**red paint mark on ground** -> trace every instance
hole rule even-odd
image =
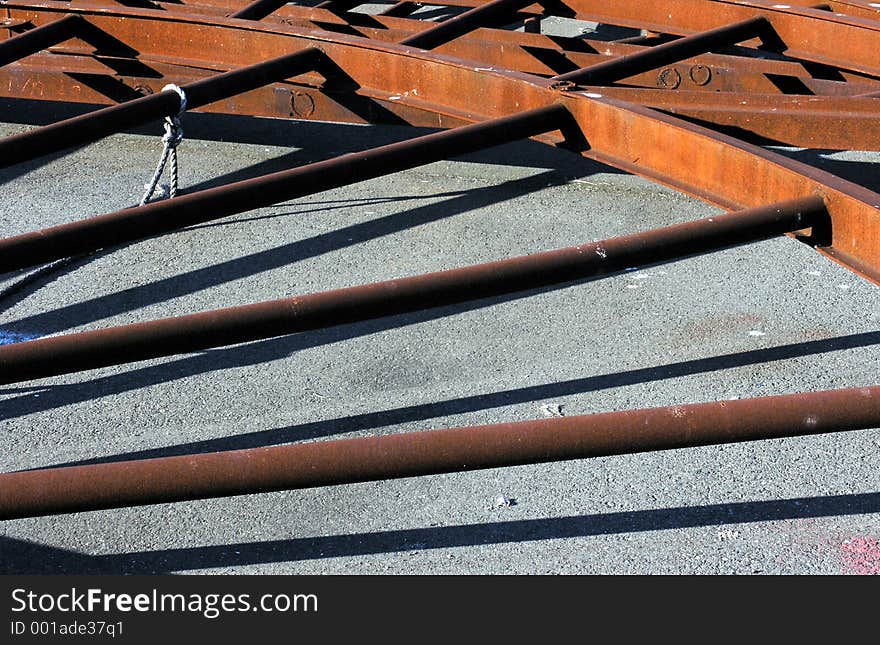
[[[844,541],[841,546],[843,563],[848,572],[859,575],[880,575],[880,542],[874,537],[853,537]]]

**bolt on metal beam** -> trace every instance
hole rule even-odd
[[[0,140],[0,168],[6,167],[82,144],[91,142],[154,119],[177,114],[181,106],[180,96],[175,91],[167,90],[162,92],[104,108],[64,120]],[[318,69],[323,52],[316,48],[307,49],[220,74],[182,86],[187,98],[187,109],[199,107],[304,73]]]
[[[803,229],[827,226],[828,214],[822,197],[810,196],[588,244],[428,274],[230,308],[0,346],[0,384],[4,384],[217,347],[424,310],[615,273],[636,266],[645,266],[724,249]]]
[[[613,83],[622,79],[695,56],[704,54],[718,48],[732,45],[749,39],[768,35],[773,30],[770,22],[765,17],[755,17],[740,22],[695,34],[666,43],[647,48],[637,53],[626,55],[557,76],[552,80],[561,81],[570,81],[585,85],[600,85]]]
[[[880,386],[868,387],[615,412],[589,415],[336,440],[78,466],[61,467],[0,474],[0,520],[344,484],[653,451],[880,428]]]
[[[340,157],[184,195],[75,222],[0,240],[0,272],[23,268],[174,230],[327,190],[556,130],[576,127],[573,117],[564,106],[555,104],[514,115],[435,133],[365,151],[347,154]]]

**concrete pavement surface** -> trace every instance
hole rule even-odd
[[[880,290],[793,239],[783,238],[580,284],[180,356],[0,387],[0,460],[3,471],[89,461],[261,446],[657,406],[877,384],[880,355]],[[689,449],[11,521],[0,525],[0,573],[706,573],[828,574],[880,572],[880,430]],[[388,279],[542,251],[709,216],[718,210],[674,191],[527,141],[261,209],[99,254],[0,299],[0,329],[7,341],[110,326]],[[159,124],[62,155],[0,171],[3,202],[0,231],[6,236],[119,209],[135,203],[161,151]],[[412,136],[403,129],[186,115],[181,184],[190,191]],[[880,189],[880,158],[875,154],[783,151],[871,187]],[[31,125],[4,124],[0,135],[23,131]],[[2,287],[22,278],[3,275]]]

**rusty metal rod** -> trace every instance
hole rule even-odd
[[[0,42],[0,66],[4,66],[74,37],[82,27],[84,21],[80,16],[69,15],[65,17],[21,33]]]
[[[378,13],[378,15],[392,17],[407,17],[422,7],[422,3],[410,1],[411,0],[403,0],[392,5],[388,8]]]
[[[619,57],[587,67],[556,76],[553,80],[575,82],[585,85],[598,85],[609,84],[625,78],[717,49],[770,33],[773,29],[770,23],[765,17],[755,17],[740,22],[695,34],[666,43],[647,48],[639,52]]]
[[[541,32],[542,26],[541,22],[542,16],[533,16],[526,18],[523,22],[523,29],[525,33],[529,33],[540,34]]]
[[[296,444],[0,474],[0,520],[344,484],[691,447],[880,428],[880,386],[634,410],[570,417]]]
[[[349,11],[364,3],[363,0],[325,0],[315,5],[315,9],[323,9],[337,13],[341,13]]]
[[[0,383],[5,384],[88,369],[189,352],[428,309],[619,272],[629,267],[649,265],[727,248],[810,227],[827,225],[828,215],[823,200],[816,195],[593,243],[439,272],[236,307],[0,346]]]
[[[666,35],[646,30],[642,30],[646,32],[640,35],[617,39],[613,41],[616,44],[625,44],[640,45],[649,44],[653,41]]]
[[[535,0],[492,0],[492,1],[469,10],[459,15],[444,21],[429,29],[404,39],[400,44],[429,50],[455,39],[480,27],[489,26],[497,21],[530,5],[535,4]]]
[[[0,139],[0,168],[9,166],[96,140],[149,121],[179,113],[181,98],[175,91],[167,90],[162,92],[104,108],[16,135]],[[187,109],[199,107],[316,69],[323,55],[316,47],[307,49],[220,74],[182,86],[187,98]]]
[[[231,18],[235,18],[253,20],[260,20],[271,14],[278,9],[287,4],[288,0],[254,0],[256,1],[246,6],[240,10],[230,15]]]
[[[551,105],[511,116],[443,131],[337,158],[189,194],[0,240],[0,272],[23,268],[170,231],[372,178],[563,128],[574,127],[575,122],[564,105]]]

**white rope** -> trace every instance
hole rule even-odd
[[[178,86],[171,83],[162,88],[162,91],[173,91],[177,93],[180,99],[180,107],[177,115],[165,117],[164,124],[165,133],[162,138],[164,148],[156,169],[149,183],[144,185],[145,192],[140,201],[141,206],[145,205],[153,196],[170,156],[171,164],[170,172],[171,176],[170,187],[162,186],[162,198],[168,197],[172,198],[176,196],[178,191],[178,166],[177,147],[183,139],[183,132],[180,121],[180,116],[186,111],[187,103],[185,92]]]

